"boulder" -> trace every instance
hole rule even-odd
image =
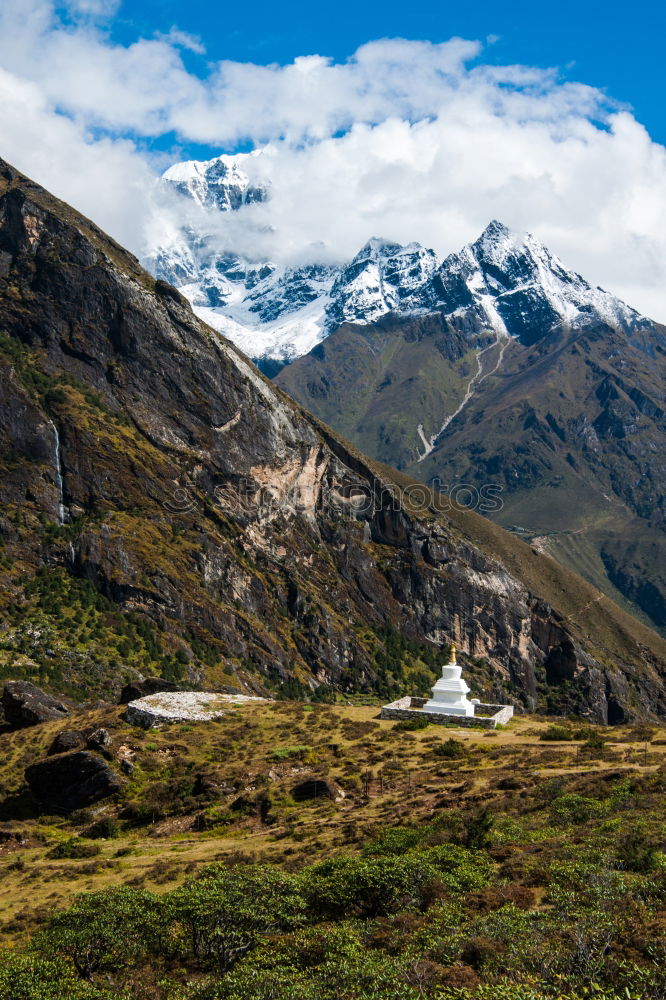
[[[344,797],[344,792],[334,783],[323,778],[319,778],[311,777],[300,782],[294,786],[291,793],[293,798],[296,802],[300,802],[317,799],[326,798],[336,801]]]
[[[6,721],[14,728],[22,728],[49,721],[61,719],[68,715],[69,709],[60,701],[47,694],[30,682],[18,681],[10,681],[5,685],[2,697],[2,704]]]
[[[51,756],[68,752],[83,746],[85,743],[85,736],[83,732],[76,730],[70,731],[63,731],[56,736],[48,751],[48,756]]]
[[[28,767],[24,773],[34,799],[44,808],[57,814],[68,813],[91,805],[118,792],[122,786],[122,778],[97,754],[84,749],[70,753],[49,757]]]
[[[112,738],[107,729],[103,728],[98,728],[89,734],[86,741],[86,747],[90,750],[101,753],[105,756],[110,756],[110,752],[113,742]]]
[[[176,692],[184,690],[181,686],[173,682],[156,677],[150,677],[140,681],[136,681],[126,684],[122,689],[120,697],[119,704],[128,704],[133,701],[151,695],[163,692]]]

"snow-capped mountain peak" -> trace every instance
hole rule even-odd
[[[252,183],[249,175],[246,171],[248,161],[258,155],[260,151],[230,155],[224,154],[207,161],[185,161],[175,164],[164,172],[161,179],[164,184],[190,198],[200,207],[222,211],[234,211],[239,209],[242,205],[265,200],[267,193],[266,188]]]
[[[204,227],[208,212],[230,213],[270,197],[269,186],[253,182],[252,158],[262,154],[222,155],[206,162],[192,161],[176,164],[164,173],[162,183],[205,210],[200,228],[190,222],[169,245],[159,247],[146,262],[156,274],[178,286],[205,320],[225,334],[254,359],[290,360],[308,351],[343,323],[370,324],[390,313],[405,316],[439,312],[453,326],[472,337],[486,331],[532,343],[558,329],[605,324],[621,329],[629,336],[651,329],[651,323],[611,294],[593,286],[571,270],[532,235],[515,233],[497,219],[490,222],[478,239],[442,261],[435,252],[416,243],[403,244],[373,236],[347,264],[326,263],[326,247],[315,250],[307,263],[289,267],[264,259],[251,259],[224,245],[221,225]]]
[[[521,235],[510,230],[500,222],[493,220],[476,241],[446,258],[440,271],[442,291],[441,307],[444,312],[463,319],[468,329],[472,316],[477,326],[485,324],[496,331],[503,330],[527,343],[533,342],[556,327],[573,327],[604,323],[630,331],[643,319],[639,314],[610,293],[592,286],[577,273],[569,269],[537,239],[530,234]]]

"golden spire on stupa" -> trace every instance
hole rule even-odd
[[[456,647],[454,642],[451,642],[450,647],[450,657],[449,664],[456,664]]]

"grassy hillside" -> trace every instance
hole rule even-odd
[[[112,764],[130,760],[132,767],[120,796],[66,818],[39,814],[24,789],[22,770],[46,751],[62,722],[0,736],[2,925],[5,950],[0,957],[0,998],[35,998],[37,993],[7,991],[29,980],[49,1000],[68,982],[69,997],[260,1000],[404,1000],[477,997],[486,1000],[535,1000],[542,997],[662,997],[666,868],[663,850],[666,729],[593,728],[579,722],[518,717],[504,730],[491,732],[434,726],[412,732],[401,724],[379,720],[375,705],[319,705],[283,702],[237,706],[219,723],[176,725],[146,732],[126,724],[121,707],[82,712],[67,721],[68,729],[104,725],[113,738]],[[240,903],[226,919],[223,935],[246,935],[251,944],[228,962],[187,936],[192,904],[200,916],[200,943],[220,919],[225,898],[239,890],[266,922],[251,923]],[[105,944],[89,978],[77,976],[74,960],[84,946],[98,955],[100,934]],[[294,910],[265,911],[274,892]],[[298,788],[307,780],[319,782],[304,799]]]

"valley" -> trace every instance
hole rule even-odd
[[[441,260],[431,249],[372,238],[350,262],[336,266],[316,261],[294,269],[266,261],[242,260],[196,227],[155,251],[147,262],[156,274],[179,285],[202,317],[226,334],[289,394],[372,457],[442,490],[467,490],[473,500],[482,486],[502,492],[502,504],[485,512],[505,527],[518,526],[523,537],[548,537],[548,552],[662,633],[666,625],[666,585],[661,568],[664,561],[664,393],[666,334],[663,328],[569,269],[532,236],[514,233],[494,220],[475,242]],[[246,212],[244,197],[270,199],[270,188],[252,189],[244,158],[225,157],[179,165],[162,183],[219,218]],[[484,357],[495,357],[490,345],[502,342],[493,370],[480,371]],[[578,533],[585,533],[584,551],[570,542]]]
[[[666,1000],[666,322],[666,162],[655,12],[477,4],[304,7],[111,0],[2,0],[0,21],[0,1000]]]

